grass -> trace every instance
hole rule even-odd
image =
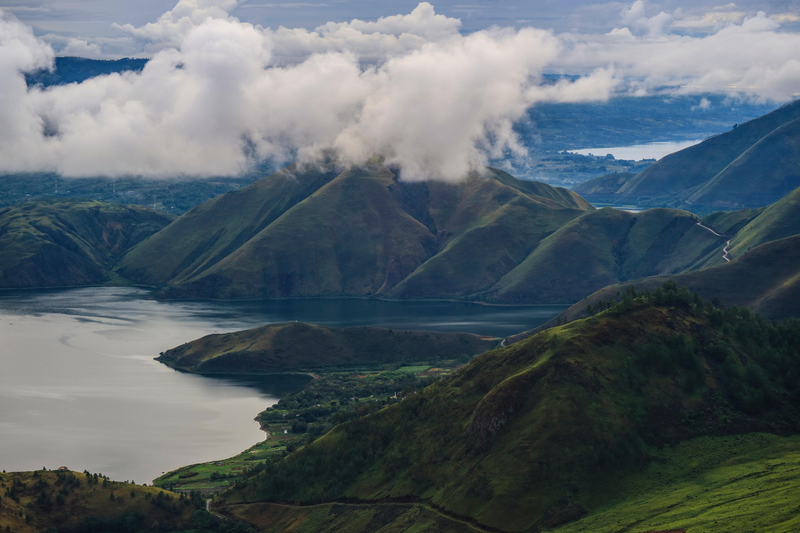
[[[685,529],[694,532],[765,531],[787,533],[800,530],[800,437],[783,437],[767,434],[750,434],[735,436],[698,438],[664,449],[659,462],[651,462],[643,472],[613,482],[613,491],[619,495],[613,503],[601,507],[581,520],[555,530],[559,533],[604,532]]]
[[[730,252],[732,257],[739,257],[751,249],[767,242],[791,236],[800,233],[800,187],[784,198],[767,208],[739,231],[731,241]]]

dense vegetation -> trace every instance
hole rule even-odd
[[[294,372],[351,368],[362,370],[390,363],[404,363],[461,357],[467,358],[495,347],[500,340],[466,333],[447,333],[416,331],[404,331],[373,327],[334,328],[296,322],[269,325],[237,332],[210,335],[164,352],[157,360],[175,368],[200,373],[240,373],[244,374]]]
[[[187,526],[192,512],[199,507],[204,507],[204,502],[196,495],[180,495],[167,492],[157,488],[136,485],[132,482],[117,482],[99,474],[48,471],[44,470],[31,472],[0,473],[0,528],[9,533],[96,533],[108,531],[129,532],[145,530],[167,530]]]
[[[719,308],[670,283],[650,293],[626,292],[620,302],[591,318],[548,330],[523,342],[479,356],[462,371],[372,415],[351,420],[283,460],[266,463],[265,471],[233,490],[224,500],[229,503],[268,500],[311,503],[340,498],[355,498],[372,501],[387,498],[415,498],[504,530],[522,530],[572,520],[607,500],[606,480],[639,470],[664,446],[702,435],[722,435],[761,431],[791,433],[800,428],[796,405],[800,395],[800,321],[794,319],[774,325],[740,307]]]

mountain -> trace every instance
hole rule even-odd
[[[264,326],[232,333],[209,335],[164,352],[157,360],[179,370],[203,373],[275,373],[311,370],[325,368],[372,365],[408,361],[416,361],[430,357],[451,358],[482,353],[497,346],[499,339],[464,333],[450,333],[403,331],[373,327],[333,328],[304,323],[292,322]]]
[[[722,265],[698,271],[668,276],[658,276],[640,279],[605,287],[577,302],[558,317],[533,331],[534,332],[562,323],[585,317],[587,308],[617,298],[629,288],[651,291],[667,281],[675,282],[709,299],[718,298],[723,304],[742,306],[759,313],[768,319],[778,320],[800,315],[800,308],[797,303],[800,299],[800,234],[759,245],[740,257]],[[508,339],[512,341],[529,336],[530,331]]]
[[[800,185],[800,100],[788,104],[768,114],[740,125],[732,130],[665,157],[633,177],[619,176],[619,187],[614,190],[614,175],[600,177],[575,187],[577,192],[587,195],[590,200],[598,200],[592,195],[602,195],[604,199],[641,205],[682,207],[697,212],[707,212],[711,210],[760,207],[773,203]]]
[[[131,250],[120,263],[119,274],[142,283],[165,286],[161,296],[180,297],[265,298],[319,296],[376,296],[401,298],[462,297],[487,289],[524,260],[541,240],[572,219],[594,208],[576,194],[539,183],[521,181],[497,169],[487,169],[484,175],[474,174],[458,185],[434,181],[407,183],[385,166],[375,163],[355,168],[302,168],[296,164],[238,191],[227,193],[191,210],[173,224]]]
[[[339,522],[349,517],[352,528],[371,507],[392,502],[415,503],[451,517],[501,531],[534,531],[553,528],[603,508],[621,496],[609,486],[623,487],[669,448],[698,437],[761,432],[787,434],[800,430],[797,400],[800,394],[800,332],[796,321],[773,325],[741,308],[717,309],[683,289],[668,285],[651,294],[627,294],[623,303],[592,318],[553,328],[516,344],[480,355],[462,370],[382,410],[340,425],[299,451],[253,470],[257,473],[222,496],[218,510],[245,518],[287,508],[269,502],[362,504],[335,508]]]
[[[772,241],[795,235],[800,234],[800,187],[779,201],[763,210],[736,233],[730,244],[730,256],[735,257],[740,256],[756,246]]]
[[[699,218],[685,211],[666,209],[651,209],[637,214],[610,208],[604,208],[586,214],[566,224],[542,241],[520,265],[507,274],[486,293],[486,300],[505,303],[520,303],[524,302],[553,303],[573,302],[607,285],[641,277],[694,270],[723,262],[720,250],[725,245],[725,239],[698,225]]]
[[[0,287],[7,288],[47,287],[81,285],[105,282],[114,278],[110,270],[118,259],[133,246],[168,225],[176,217],[137,206],[126,206],[95,201],[57,200],[43,200],[29,202],[0,209]]]

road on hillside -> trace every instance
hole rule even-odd
[[[731,241],[729,238],[726,242],[726,245],[723,250],[723,258],[726,262],[730,262],[729,251],[728,249]],[[723,237],[727,237],[726,235],[722,235],[718,233],[712,229],[698,222],[697,225],[706,230],[710,232],[716,236]]]

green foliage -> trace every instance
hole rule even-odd
[[[800,424],[794,406],[800,398],[800,320],[771,323],[740,307],[719,308],[672,282],[652,292],[629,289],[619,295],[618,302],[588,319],[545,331],[520,343],[479,356],[463,370],[396,403],[352,419],[284,458],[277,457],[254,470],[224,498],[229,502],[269,500],[308,503],[351,498],[373,500],[387,497],[428,499],[450,511],[505,530],[526,530],[539,521],[580,516],[581,509],[607,501],[610,496],[602,481],[638,472],[667,444],[674,445],[692,437],[761,430],[798,431]]]

